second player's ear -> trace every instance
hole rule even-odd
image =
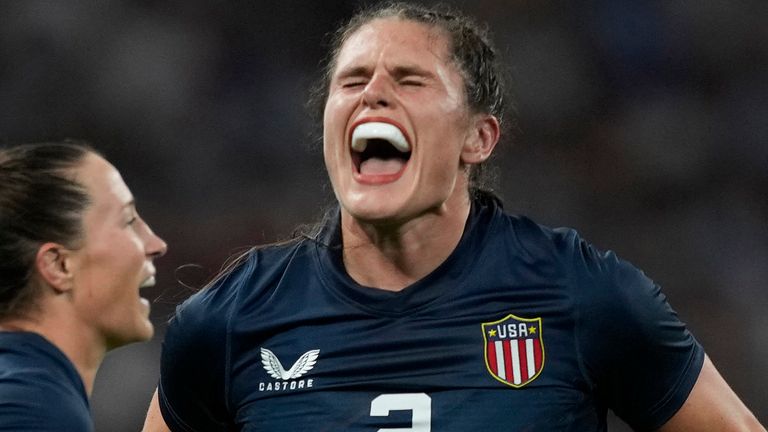
[[[37,272],[45,283],[55,291],[61,293],[71,290],[73,285],[73,275],[70,251],[61,245],[49,242],[44,244],[39,248],[35,258],[35,264]]]
[[[494,116],[489,114],[475,114],[472,120],[472,128],[462,150],[461,157],[462,163],[469,164],[478,164],[483,162],[490,157],[499,139],[500,133],[500,127],[498,119]]]

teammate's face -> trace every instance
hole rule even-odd
[[[464,148],[472,138],[471,116],[467,107],[462,75],[451,60],[445,34],[418,22],[389,18],[375,20],[358,29],[342,46],[332,75],[324,115],[324,158],[333,187],[343,211],[357,219],[374,222],[405,221],[426,213],[444,211],[450,197],[467,197],[467,180],[462,169]]]
[[[108,349],[128,343],[150,339],[153,334],[153,326],[149,320],[149,302],[139,296],[139,288],[154,284],[155,269],[153,259],[164,254],[167,248],[165,242],[153,233],[147,224],[138,216],[131,193],[116,169],[104,159],[94,154],[89,154],[75,176],[85,186],[91,201],[83,215],[84,235],[83,247],[74,251],[74,280],[73,297],[80,319],[93,330],[95,335],[103,339]]]

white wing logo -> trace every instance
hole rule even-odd
[[[311,350],[302,355],[293,365],[288,371],[285,370],[276,355],[271,351],[265,348],[260,348],[263,366],[270,376],[276,379],[286,380],[299,378],[312,369],[316,363],[319,353],[319,349]]]

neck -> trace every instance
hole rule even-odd
[[[399,291],[428,275],[447,259],[459,243],[470,211],[470,203],[467,196],[460,196],[447,200],[440,208],[401,223],[389,224],[376,224],[359,221],[342,210],[342,232],[344,265],[351,278],[362,285],[393,291]]]
[[[73,365],[78,373],[89,397],[92,392],[96,374],[106,352],[105,344],[96,342],[92,334],[77,324],[77,320],[72,318],[70,314],[60,314],[53,310],[48,309],[34,317],[26,317],[5,321],[0,324],[0,331],[23,331],[36,333],[40,335],[59,349]]]

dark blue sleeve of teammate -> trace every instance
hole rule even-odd
[[[227,327],[232,307],[236,301],[237,284],[242,270],[241,266],[237,270],[214,285],[194,295],[178,307],[175,315],[171,320],[164,340],[161,359],[161,375],[158,390],[159,407],[166,423],[172,431],[227,431],[232,430],[228,406],[226,358],[228,347]]]
[[[570,243],[574,268],[577,308],[577,336],[586,376],[591,380],[597,394],[609,408],[636,430],[656,430],[672,417],[686,400],[697,379],[704,361],[704,351],[668,303],[660,288],[640,271],[611,252],[599,252],[572,233]]]

